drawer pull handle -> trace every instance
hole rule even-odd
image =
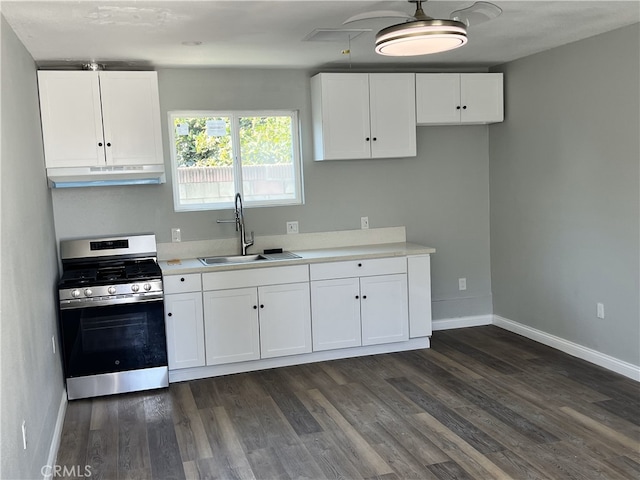
[[[358,263],[357,265],[358,267],[362,267],[362,263]]]
[[[185,282],[185,278],[183,277],[181,277],[180,281],[183,282]]]
[[[172,317],[172,313],[170,311],[167,315],[170,317]]]

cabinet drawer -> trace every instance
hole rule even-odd
[[[353,260],[349,261],[325,263],[314,264],[310,265],[310,274],[311,280],[318,280],[381,275],[407,273],[407,264],[406,257],[392,257],[390,258]]]
[[[309,281],[309,271],[307,265],[296,265],[290,266],[237,270],[218,272],[203,273],[203,290],[216,290],[236,288],[255,287],[259,286],[303,282]]]
[[[201,290],[201,274],[187,274],[185,275],[177,275],[165,276],[163,279],[164,293],[166,294],[196,292]]]

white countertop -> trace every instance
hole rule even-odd
[[[159,262],[164,275],[173,275],[219,271],[234,270],[314,263],[388,257],[431,254],[436,252],[434,248],[411,243],[401,242],[369,245],[361,245],[320,249],[298,250],[291,251],[301,258],[276,260],[264,260],[247,263],[233,263],[205,266],[196,258],[163,261]],[[261,252],[250,252],[252,254]]]

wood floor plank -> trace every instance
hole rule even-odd
[[[364,478],[356,466],[353,465],[342,451],[340,447],[336,445],[335,440],[327,431],[322,431],[314,434],[304,435],[300,437],[307,450],[323,473],[323,478],[340,479],[351,479],[356,480]]]
[[[134,394],[126,394],[118,398],[118,468],[119,476],[135,476],[150,469],[150,463],[144,404],[144,394],[136,393]]]
[[[255,479],[255,476],[241,444],[233,424],[224,407],[216,407],[209,409],[201,409],[200,412],[207,434],[213,455],[212,458],[199,459],[195,461],[197,466],[200,477],[210,478],[204,474],[211,474],[211,478],[223,478]]]
[[[313,433],[321,431],[321,427],[310,413],[295,395],[294,391],[284,386],[283,377],[276,371],[269,371],[260,376],[259,382],[265,391],[271,397],[298,435]]]
[[[111,480],[118,477],[118,467],[117,463],[118,455],[117,436],[114,431],[102,430],[90,430],[88,440],[86,461],[79,465],[86,465],[89,469],[92,479],[101,480]]]
[[[350,462],[357,467],[364,477],[370,477],[394,472],[377,453],[319,390],[315,389],[307,392],[307,399],[312,413],[323,427],[326,437],[330,436],[335,442],[341,445],[343,452]]]
[[[456,463],[452,461],[449,461],[440,463],[429,465],[427,467],[429,471],[435,474],[436,478],[443,480],[473,480],[471,476],[465,471]]]
[[[626,456],[615,456],[604,461],[619,475],[619,478],[640,478],[640,463],[633,460]]]
[[[185,480],[183,465],[172,416],[173,407],[170,392],[166,390],[161,393],[145,396],[144,405],[151,470],[154,477],[169,480]]]
[[[323,471],[306,447],[304,441],[304,437],[310,437],[323,433],[322,432],[306,435],[300,438],[301,442],[293,445],[287,444],[283,444],[274,446],[275,452],[280,462],[290,478],[302,480],[319,480],[324,478]],[[270,477],[268,477],[261,477],[266,479]]]
[[[287,480],[291,478],[284,467],[273,447],[262,449],[257,449],[247,453],[247,458],[254,472],[260,472],[258,478],[265,478],[283,480]]]
[[[183,462],[194,460],[201,458],[209,458],[213,456],[206,434],[205,430],[189,385],[186,381],[181,383],[172,384],[169,389],[173,399],[172,417],[177,440]]]
[[[471,477],[479,480],[486,479],[507,479],[512,478],[498,466],[491,461],[488,456],[484,454],[447,426],[426,412],[414,415],[413,418],[417,424],[429,431],[429,436],[435,445],[439,448],[453,461],[462,467]]]
[[[388,379],[388,382],[422,409],[431,415],[457,435],[462,438],[480,452],[485,453],[499,451],[505,448],[502,444],[479,429],[458,414],[454,411],[432,397],[425,391],[409,381],[405,378]]]
[[[555,480],[555,478],[544,473],[536,468],[524,458],[509,450],[504,450],[504,451],[492,453],[487,455],[488,459],[513,478],[520,480]]]
[[[509,363],[508,363],[493,355],[487,353],[469,344],[457,339],[454,334],[445,332],[439,336],[439,341],[452,348],[467,358],[471,358],[476,362],[490,368],[498,373],[508,375],[521,372],[522,370]]]

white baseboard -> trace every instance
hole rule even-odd
[[[556,349],[568,354],[582,359],[640,382],[640,366],[634,365],[604,354],[597,351],[544,332],[505,318],[497,315],[493,315],[493,324],[502,328]]]
[[[487,325],[491,325],[493,322],[493,316],[489,314],[487,315],[472,316],[453,318],[433,320],[432,323],[432,330],[435,331],[469,327]]]
[[[54,466],[56,461],[58,451],[60,444],[65,415],[68,401],[67,398],[67,393],[65,389],[63,389],[60,405],[52,439],[49,451],[47,463],[48,466]],[[53,473],[53,468],[43,469],[44,474],[43,479],[46,480],[51,480]]]

